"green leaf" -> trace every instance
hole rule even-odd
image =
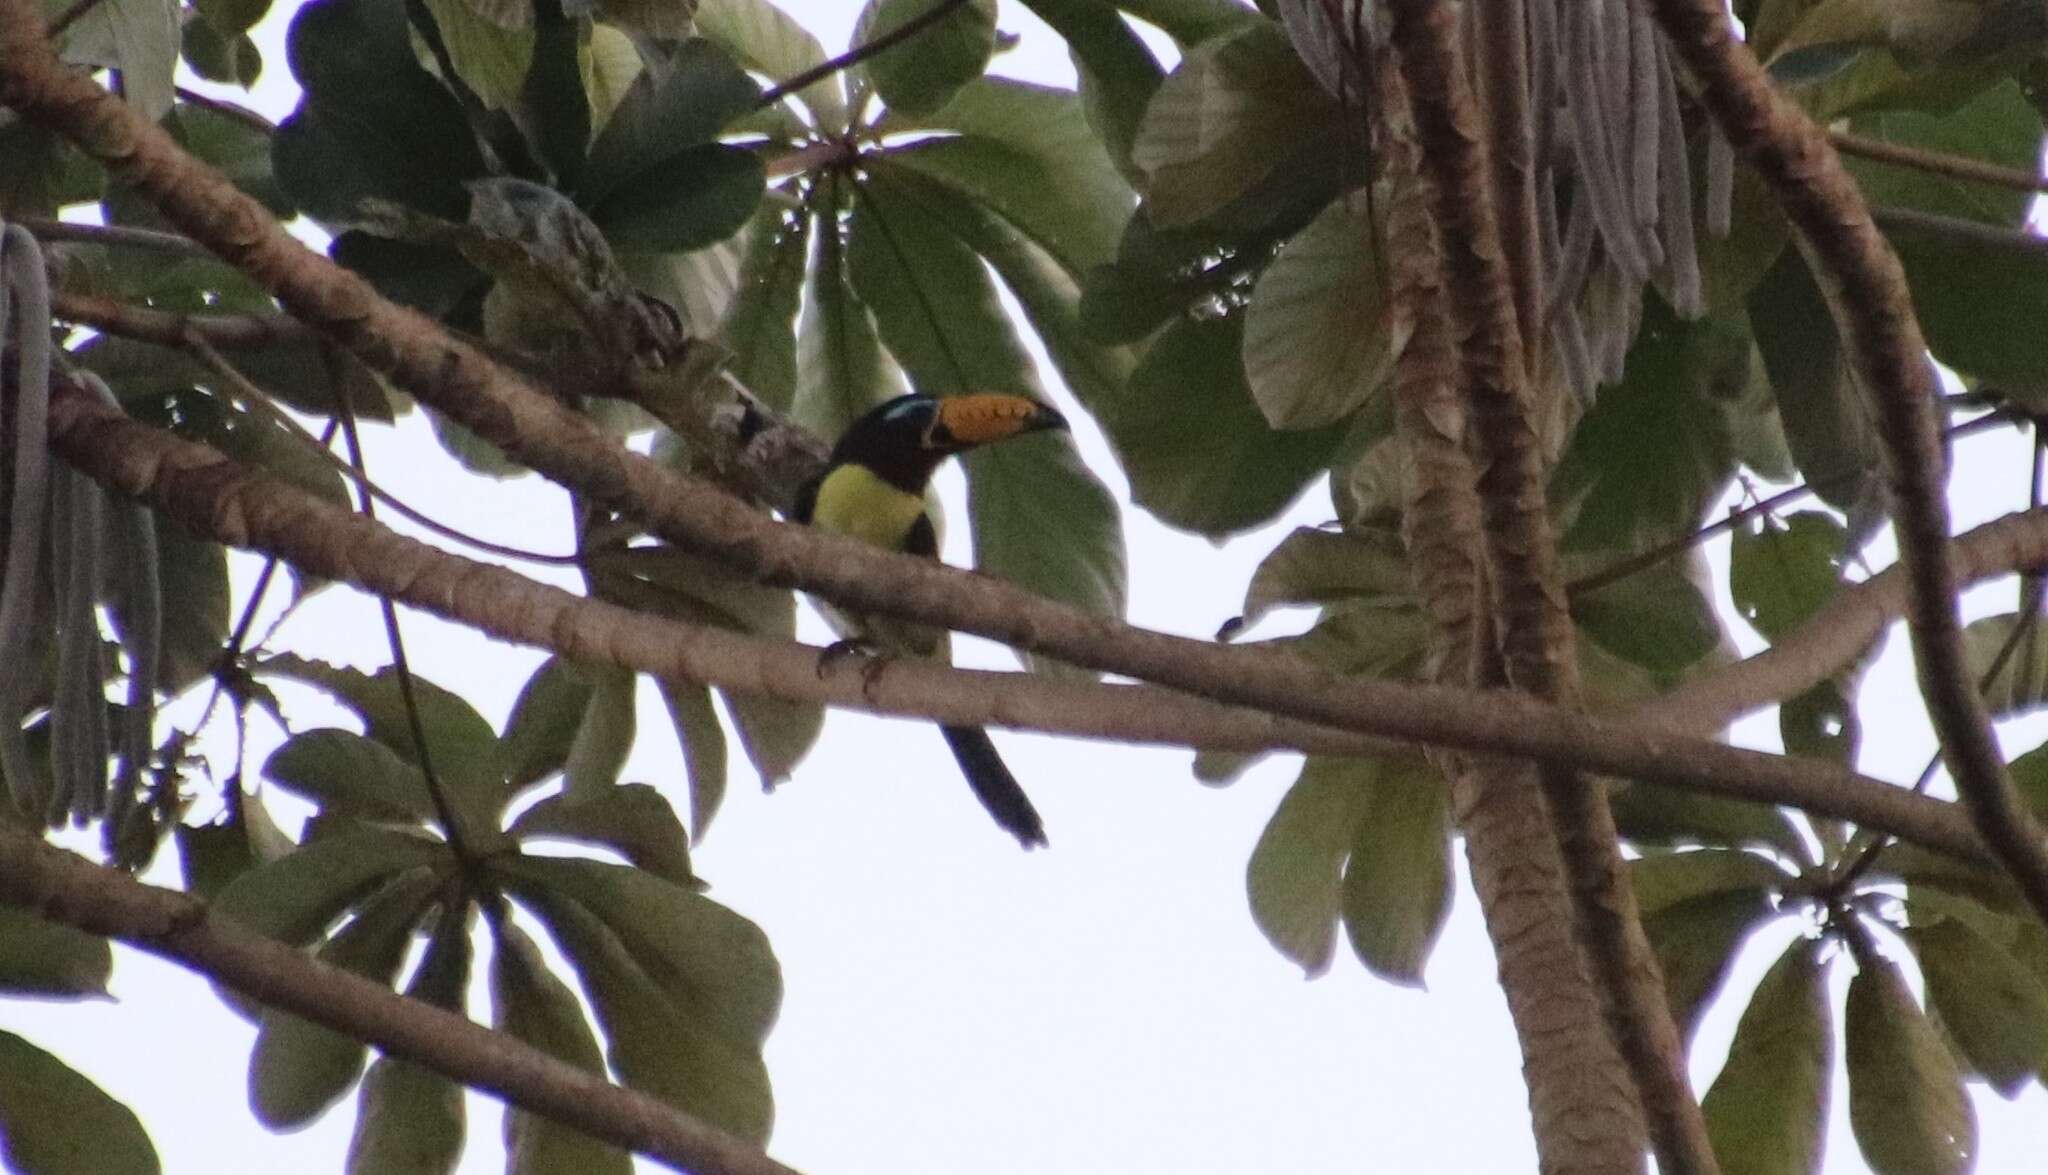
[[[1784,811],[1769,805],[1688,791],[1641,781],[1631,781],[1627,786],[1614,789],[1611,796],[1615,819],[1625,838],[1639,844],[1706,844],[1725,847],[1771,847],[1788,860],[1805,860],[1808,855],[1807,844]]]
[[[596,7],[605,20],[630,32],[652,38],[675,40],[688,36],[692,30],[696,0],[596,0]]]
[[[464,698],[415,674],[412,679],[412,693],[435,773],[448,787],[456,808],[480,831],[495,827],[496,815],[512,795],[498,767],[497,737],[490,725]],[[264,658],[254,669],[260,677],[280,677],[320,689],[364,721],[366,735],[412,764],[419,760],[404,693],[395,669],[388,665],[373,674],[286,654]]]
[[[582,724],[593,686],[572,664],[552,656],[535,670],[517,697],[498,748],[499,761],[509,787],[518,791],[560,771]]]
[[[1707,848],[1688,852],[1652,854],[1630,862],[1630,876],[1641,914],[1648,916],[1673,906],[1706,896],[1736,891],[1759,890],[1778,892],[1794,879],[1773,862],[1757,854],[1729,849]]]
[[[245,34],[262,20],[271,7],[270,0],[195,0],[194,7],[204,23],[223,34],[232,35]]]
[[[615,247],[623,251],[668,253],[698,250],[735,234],[755,211],[765,190],[765,169],[760,157],[749,151],[720,144],[706,144],[670,156],[660,164],[635,173],[591,209],[591,216]]]
[[[288,218],[294,210],[274,176],[271,152],[272,135],[261,115],[245,117],[228,112],[239,108],[227,103],[220,109],[181,102],[166,118],[165,125],[190,152],[222,171],[240,190],[262,202],[271,211]],[[236,53],[254,57],[252,69],[260,69],[261,59],[245,36],[236,43]],[[203,22],[189,22],[187,28],[204,27]]]
[[[1121,395],[1135,360],[1128,348],[1101,345],[1087,330],[1080,316],[1081,290],[1074,278],[1046,251],[1000,216],[951,188],[884,160],[877,160],[870,170],[871,181],[884,184],[922,216],[945,228],[990,265],[1014,297],[1071,392],[1090,410]]]
[[[280,858],[245,872],[229,884],[212,905],[214,912],[243,924],[246,928],[296,947],[314,941],[343,910],[396,874],[420,866],[446,866],[452,862],[444,845],[421,837],[384,829],[362,829],[319,838]]]
[[[157,527],[158,573],[162,599],[167,603],[162,620],[158,681],[162,689],[173,694],[206,677],[218,660],[229,629],[230,591],[225,548],[193,537],[176,525]]]
[[[1240,359],[1243,315],[1218,319],[1177,321],[1155,340],[1131,375],[1125,397],[1095,406],[1097,417],[1110,437],[1129,477],[1134,501],[1171,526],[1218,538],[1266,523],[1283,511],[1324,469],[1342,438],[1341,431],[1278,432],[1270,428],[1253,400]]]
[[[1978,619],[1965,627],[1964,642],[1970,678],[1982,684],[1983,698],[1994,720],[2016,717],[2036,711],[2048,700],[2048,659],[2042,656],[2043,639],[2037,617],[2009,613]],[[2024,622],[2029,629],[2000,664],[1999,655],[2015,639],[2015,629]],[[1993,676],[1991,669],[1998,664],[1999,672]]]
[[[901,380],[882,351],[867,308],[853,292],[846,264],[845,229],[837,213],[853,198],[851,181],[835,173],[821,182],[817,258],[807,277],[799,328],[796,394],[791,414],[796,423],[822,436],[835,437],[870,407],[902,391]]]
[[[1887,111],[1858,116],[1849,125],[1854,132],[1895,144],[2032,172],[2038,166],[2043,122],[2015,80],[2006,77],[1957,108],[1937,113],[1918,111]],[[1901,206],[2005,226],[2019,225],[2031,200],[2026,193],[1992,185],[1972,183],[1927,170],[1846,157],[1844,163],[1871,204]]]
[[[768,0],[701,0],[695,22],[699,34],[724,48],[744,67],[779,81],[796,76],[827,60],[820,42],[798,22]],[[845,131],[849,126],[842,80],[836,73],[801,90],[799,96],[823,131]]]
[[[363,1069],[367,1046],[362,1041],[275,1008],[264,1008],[250,1061],[249,1090],[251,1108],[259,1122],[272,1131],[297,1130],[320,1116],[348,1091]],[[316,953],[319,960],[384,985],[392,984],[412,942],[412,933],[440,881],[429,869],[413,869],[394,879],[361,906],[352,920],[333,935]]]
[[[1419,759],[1380,764],[1345,867],[1342,891],[1342,921],[1351,947],[1370,972],[1390,982],[1421,987],[1425,965],[1450,910],[1455,878],[1450,859],[1451,832],[1447,790],[1441,776]]]
[[[1235,0],[1115,0],[1116,7],[1164,31],[1184,50],[1220,34],[1233,31],[1262,19],[1256,10]]]
[[[1367,812],[1373,808],[1379,765],[1370,760],[1310,756],[1258,839],[1247,866],[1247,889],[1253,920],[1275,949],[1299,966],[1312,978],[1326,972],[1333,958],[1337,922],[1345,910],[1344,868],[1362,832]]]
[[[262,75],[262,52],[245,32],[230,37],[202,20],[186,20],[183,31],[178,36],[178,53],[196,74],[218,86],[240,86],[248,91]]]
[[[701,841],[723,801],[728,781],[728,753],[724,731],[720,724],[708,688],[694,684],[662,680],[657,682],[683,754],[691,801],[690,823],[694,840]]]
[[[1570,601],[1571,613],[1581,632],[1608,652],[1657,675],[1660,682],[1670,684],[1721,647],[1724,633],[1711,601],[1689,572],[1695,570],[1684,560],[1669,560],[1588,591],[1573,592]]]
[[[905,146],[884,148],[881,159],[924,176],[990,210],[1022,232],[1076,278],[1115,257],[1121,233],[1135,206],[1135,196],[1110,163],[1072,92],[1007,79],[987,78],[966,85],[943,107],[918,120],[885,120],[882,131],[930,130],[938,133]]]
[[[719,45],[697,38],[679,46],[669,71],[658,85],[644,72],[600,131],[579,180],[576,200],[602,224],[605,219],[596,213],[626,184],[643,189],[657,184],[663,175],[673,184],[692,178],[693,168],[677,165],[681,160],[709,158],[701,152],[730,121],[751,109],[761,95],[759,87]]]
[[[221,822],[204,825],[177,824],[172,831],[180,853],[181,875],[187,890],[210,903],[233,879],[264,862],[275,859],[296,849],[297,845],[278,828],[260,798],[236,793],[230,811]]]
[[[1775,915],[1770,893],[1761,887],[1717,892],[1671,904],[1643,917],[1643,927],[1662,973],[1668,1005],[1688,1047],[1709,1003],[1717,996],[1743,943]]]
[[[1281,606],[1322,606],[1353,599],[1405,600],[1411,596],[1411,581],[1405,548],[1396,532],[1373,528],[1349,528],[1342,530],[1298,528],[1281,541],[1258,565],[1247,589],[1242,620],[1245,627],[1256,623]]]
[[[0,908],[0,992],[62,998],[109,995],[106,986],[113,966],[109,940],[44,918],[28,910],[9,906]]]
[[[1339,422],[1380,390],[1390,368],[1398,334],[1379,278],[1384,265],[1375,257],[1371,219],[1339,199],[1282,247],[1255,286],[1245,315],[1243,361],[1248,386],[1266,421],[1276,429],[1313,429]]]
[[[1079,76],[1079,94],[1090,123],[1120,171],[1128,177],[1136,173],[1129,160],[1147,104],[1165,76],[1152,52],[1111,6],[1091,0],[1023,0],[1026,6],[1065,40]]]
[[[727,370],[776,410],[787,413],[795,400],[798,383],[796,324],[807,268],[812,220],[807,211],[794,212],[764,201],[750,224],[737,289],[719,329],[718,340],[732,355]]]
[[[708,900],[639,871],[584,861],[525,859],[506,863],[509,885],[549,928],[577,972],[606,1035],[609,1061],[625,1082],[751,1140],[764,1140],[772,1118],[772,1097],[758,1045],[780,999],[779,973],[758,928]]]
[[[375,0],[318,0],[299,9],[288,35],[287,50],[292,72],[306,91],[298,109],[280,126],[274,141],[274,164],[279,181],[300,208],[333,224],[352,220],[363,197],[377,197],[450,220],[463,221],[469,201],[463,183],[488,171],[461,109],[447,89],[420,67],[413,53],[404,6]]]
[[[969,0],[954,5],[953,11],[904,41],[864,60],[858,67],[887,106],[916,114],[942,106],[961,86],[982,75],[995,49],[996,0]],[[865,47],[950,0],[869,0],[856,22],[852,39],[853,48]]]
[[[522,813],[509,828],[514,837],[549,837],[599,845],[617,851],[636,866],[678,885],[694,888],[699,884],[690,869],[689,838],[668,800],[647,784],[627,783],[577,798],[565,792],[543,799]]]
[[[1725,1175],[1811,1175],[1820,1169],[1833,1060],[1833,1034],[1828,1014],[1825,970],[1818,941],[1801,940],[1793,943],[1763,978],[1739,1022],[1727,1059],[1700,1106],[1718,1159]]]
[[[463,1085],[414,1062],[386,1055],[372,1064],[362,1084],[355,1128],[347,1156],[346,1175],[448,1175],[462,1156],[466,1125]],[[471,951],[466,907],[459,915],[445,915],[406,994],[451,1010],[461,1011],[469,973]]]
[[[1787,250],[1747,298],[1750,324],[1776,399],[1786,439],[1803,477],[1823,501],[1849,514],[1879,505],[1881,448],[1865,401],[1846,364],[1832,318],[1798,250]]]
[[[965,458],[977,569],[1047,597],[1108,616],[1122,617],[1127,598],[1127,571],[1122,523],[1115,498],[1086,466],[1067,434],[1056,433],[1023,442],[991,446],[971,453]]]
[[[533,14],[530,10],[522,15],[531,19],[534,40],[523,83],[515,98],[515,118],[522,119],[535,154],[554,177],[556,186],[570,191],[579,177],[592,139],[595,85],[586,85],[587,75],[594,80],[601,63],[594,32],[587,40],[580,22],[550,14]]]
[[[1846,689],[1838,680],[1826,680],[1780,705],[1779,718],[1781,739],[1786,754],[1828,759],[1846,766],[1853,764],[1861,744],[1861,723],[1851,698],[1852,689]]]
[[[417,768],[380,743],[343,729],[322,728],[295,735],[274,751],[262,768],[265,779],[325,809],[383,821],[433,822],[436,813],[423,776]]]
[[[535,57],[537,33],[534,27],[507,28],[483,18],[467,0],[423,0],[440,33],[457,76],[470,87],[490,110],[503,110],[518,101]]]
[[[0,1029],[0,1166],[23,1175],[158,1175],[161,1166],[148,1135],[135,1113],[60,1059],[12,1033]]]
[[[1923,923],[1915,912],[1913,924],[1900,932],[1915,952],[1925,984],[1929,1011],[1935,1014],[1971,1067],[2009,1100],[2048,1067],[2048,978],[2027,969],[2007,950],[1958,917],[1940,917]]]
[[[1551,500],[1568,505],[1567,545],[1574,550],[1634,551],[1647,549],[1693,531],[1725,489],[1736,467],[1731,422],[1736,398],[1749,375],[1750,340],[1739,321],[1724,318],[1682,322],[1654,300],[1644,308],[1643,322],[1627,355],[1622,383],[1603,391],[1594,407],[1578,425],[1552,479]]]
[[[636,675],[624,669],[592,666],[585,671],[594,681],[594,688],[586,704],[583,718],[564,764],[564,794],[580,799],[601,794],[614,786],[632,748],[636,727]]]
[[[496,1029],[600,1078],[605,1075],[602,1051],[574,992],[551,971],[533,940],[507,919],[492,923],[496,946],[491,959],[490,982]],[[631,1155],[542,1115],[508,1106],[505,1123],[508,1175],[631,1175]]]
[[[1863,1156],[1878,1175],[1960,1175],[1973,1169],[1977,1147],[1975,1115],[1954,1060],[1937,1031],[1914,1000],[1897,966],[1871,951],[1858,951],[1858,970],[1849,987],[1844,1024],[1851,1124]]]
[[[1841,584],[1848,543],[1846,529],[1830,515],[1815,511],[1802,511],[1783,520],[1757,519],[1736,531],[1731,544],[1729,590],[1739,612],[1765,638],[1775,642],[1797,630],[1834,597]]]
[[[1692,205],[1695,220],[1693,235],[1698,254],[1703,300],[1710,315],[1741,314],[1750,292],[1779,259],[1791,238],[1791,228],[1776,194],[1753,168],[1738,166],[1734,172],[1729,204],[1730,224],[1726,237],[1714,233],[1706,221],[1709,208],[1705,160],[1708,137],[1703,133],[1696,136],[1690,151],[1690,174],[1695,178]]]
[[[1160,85],[1150,102],[1132,150],[1132,161],[1143,173],[1148,217],[1160,228],[1191,224],[1223,209],[1285,164],[1302,156],[1343,150],[1341,109],[1306,70],[1278,25],[1262,21],[1194,48]]]

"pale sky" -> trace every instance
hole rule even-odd
[[[1421,993],[1372,980],[1342,946],[1331,974],[1309,983],[1253,927],[1244,896],[1244,861],[1297,767],[1291,756],[1264,762],[1227,790],[1193,783],[1186,754],[998,733],[1006,758],[1045,816],[1053,848],[1026,855],[973,804],[937,734],[920,724],[835,713],[813,755],[775,795],[762,795],[735,744],[731,793],[695,863],[716,898],[761,923],[779,955],[788,994],[767,1051],[778,1102],[772,1154],[811,1175],[1092,1173],[1230,1175],[1246,1172],[1528,1172],[1534,1165],[1518,1059],[1474,898],[1464,880]],[[170,1173],[339,1170],[354,1117],[354,1095],[302,1133],[274,1136],[255,1124],[244,1099],[251,1029],[188,972],[122,951],[109,1005],[0,1001],[0,1023],[53,1050],[140,1112]],[[1290,527],[1329,519],[1328,493],[1313,489],[1282,522],[1220,549],[1127,511],[1133,622],[1202,637],[1237,610],[1251,567]],[[402,429],[369,431],[371,473],[446,523],[505,541],[563,550],[569,531],[565,495],[534,476],[501,485],[461,475],[415,419]],[[498,723],[540,657],[408,612],[405,626],[416,672],[460,692]],[[1863,771],[1910,780],[1934,744],[1916,705],[1903,640],[1892,640],[1868,682]],[[384,663],[374,604],[337,588],[315,599],[284,631],[288,648],[367,668]],[[1983,1173],[2035,1171],[2048,1147],[2048,1097],[2038,1087],[2014,1104],[1976,1087]],[[2003,435],[1966,441],[1960,460],[1959,528],[2024,505],[2025,443]],[[1745,996],[1794,929],[1785,925],[1752,945],[1693,1048],[1699,1087],[1717,1070]],[[679,757],[659,701],[643,688],[640,738],[624,777],[683,795]],[[1063,46],[1015,3],[1003,4],[1001,26],[1025,38],[996,70],[1041,81],[1072,82]],[[282,1],[262,31],[268,69],[253,104],[279,117],[293,101],[279,44],[290,5]],[[502,1170],[496,1104],[473,1095],[465,1173]],[[785,6],[838,52],[859,8],[848,0],[790,0]],[[1846,1124],[1846,1090],[1838,1073],[1827,1173],[1865,1172]],[[1124,481],[1098,434],[1084,422],[1077,431],[1090,466],[1122,496]],[[991,667],[1014,663],[987,642],[960,640],[961,660]],[[1971,596],[1972,616],[2012,608],[2010,584]],[[312,697],[288,693],[292,718],[308,725],[334,717]],[[1775,720],[1745,722],[1739,742],[1775,750]],[[257,723],[252,764],[276,743],[275,731]],[[2048,726],[2033,721],[2008,747],[2025,750]],[[174,883],[175,855],[165,852],[151,879]],[[966,559],[965,527],[954,526],[948,558]],[[1710,548],[1719,590],[1725,581],[1725,541]],[[957,475],[947,476],[952,518],[963,519]],[[1736,621],[1731,624],[1745,652],[1760,642]],[[1851,967],[1835,963],[1836,1008]],[[238,590],[247,588],[254,561],[238,561]],[[830,639],[807,614],[803,637]],[[224,773],[231,748],[208,748]]]

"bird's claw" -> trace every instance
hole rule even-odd
[[[884,657],[883,651],[870,642],[856,638],[840,639],[825,647],[818,656],[816,671],[820,679],[827,677],[840,663],[849,659],[858,658],[868,663],[862,670],[864,677],[873,673],[876,663]]]

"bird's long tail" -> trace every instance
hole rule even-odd
[[[986,732],[976,727],[943,726],[942,731],[973,792],[998,825],[1018,838],[1023,847],[1027,849],[1048,844],[1041,819],[1028,797],[1009,770]]]

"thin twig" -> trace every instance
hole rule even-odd
[[[931,8],[885,34],[791,77],[764,91],[755,105],[755,110],[768,107],[824,78],[844,70],[880,54],[917,35],[965,5],[966,0],[939,0]]]
[[[1885,448],[1892,520],[1910,596],[1907,623],[1920,691],[1962,802],[2037,916],[2048,921],[2048,837],[2018,796],[1969,667],[1958,603],[1958,571],[1952,551],[1947,459],[1936,410],[1941,389],[1915,312],[1901,261],[1873,222],[1869,206],[1820,127],[1773,84],[1750,48],[1738,39],[1723,0],[1649,0],[1652,11],[1697,83],[1697,98],[1729,141],[1778,195],[1826,295],[1849,364],[1870,403],[1876,433]]]
[[[302,443],[309,451],[356,486],[413,523],[437,535],[481,551],[520,561],[559,566],[579,565],[578,555],[540,552],[483,539],[436,520],[403,501],[347,461],[335,455],[330,448],[332,420],[329,437],[317,440],[258,386],[201,337],[193,333],[183,338],[180,343],[225,380],[238,398],[248,408],[278,424]]]
[[[1871,217],[1879,227],[1888,231],[1899,229],[1921,232],[1933,236],[2025,254],[2039,255],[2048,254],[2048,239],[2022,228],[2013,228],[1905,207],[1881,205],[1870,208]]]
[[[274,133],[277,128],[275,124],[258,112],[236,103],[215,98],[183,86],[178,86],[173,89],[177,99],[239,121],[266,134]]]
[[[1872,160],[1959,179],[2031,192],[2048,191],[2048,179],[2038,172],[2003,166],[1963,156],[1912,147],[1841,130],[1829,130],[1829,138],[1839,152]]]
[[[90,243],[172,253],[177,255],[213,259],[213,255],[203,245],[178,234],[129,226],[86,224],[40,218],[24,217],[13,220],[44,241]]]
[[[318,335],[298,320],[284,313],[198,315],[137,306],[106,296],[73,291],[56,291],[53,295],[53,317],[103,333],[171,347],[185,347],[188,339],[195,336],[218,348],[243,349],[313,341]]]
[[[474,873],[478,863],[467,841],[467,833],[448,797],[445,784],[435,768],[419,704],[416,686],[405,648],[395,603],[389,595],[378,593],[377,598],[416,760],[425,788],[453,855],[468,873]],[[341,424],[350,464],[365,482],[368,476],[350,392],[345,379],[332,379],[336,393],[337,417]],[[358,511],[365,519],[375,521],[375,499],[362,484],[357,485]]]

